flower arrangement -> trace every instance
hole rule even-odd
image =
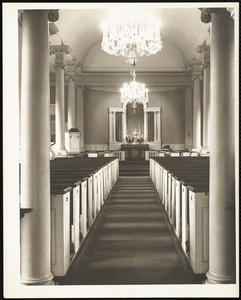
[[[125,139],[127,143],[132,143],[134,141],[134,137],[129,134],[130,135],[126,135]]]
[[[137,141],[140,143],[144,142],[144,139],[143,134],[141,137],[137,138]]]

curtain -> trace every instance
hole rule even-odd
[[[116,112],[116,128],[115,126],[116,130],[116,141],[118,142],[122,142],[123,138],[122,137],[122,112]]]
[[[148,112],[147,114],[148,130],[148,142],[153,142],[154,140],[154,112]]]
[[[133,109],[132,104],[128,103],[126,109],[126,114],[127,128],[127,132],[125,133],[132,135],[133,132],[135,132],[139,135],[137,136],[140,137],[144,134],[144,113],[143,104],[137,104],[136,108],[134,108]]]

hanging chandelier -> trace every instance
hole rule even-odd
[[[133,79],[130,83],[130,84],[125,83],[121,89],[120,90],[121,95],[121,99],[120,99],[123,104],[126,104],[131,103],[134,109],[135,108],[136,108],[138,102],[143,104],[147,103],[149,99],[148,96],[148,90],[145,86],[145,84],[137,82],[135,79],[136,77],[135,69],[134,69],[129,73],[132,75]]]
[[[103,51],[107,52],[109,54],[118,56],[121,55],[126,58],[126,62],[132,65],[138,60],[137,56],[150,55],[155,54],[162,49],[162,43],[160,35],[159,24],[154,18],[150,16],[148,17],[146,12],[141,13],[140,11],[136,10],[132,10],[127,13],[121,18],[117,16],[113,16],[113,18],[105,22],[103,26],[103,37],[101,46]]]

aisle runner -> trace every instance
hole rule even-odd
[[[190,277],[185,272],[166,222],[164,215],[158,202],[156,193],[149,177],[120,177],[108,200],[103,210],[100,223],[93,235],[83,258],[78,261],[78,266],[73,269],[77,270],[72,274],[70,273],[64,284],[76,285],[123,284],[183,284],[192,283]]]
[[[148,176],[149,174],[149,161],[120,161],[119,164],[119,175],[122,176]]]

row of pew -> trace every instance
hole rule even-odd
[[[195,151],[173,150],[175,151],[163,150],[148,150],[150,151],[145,151],[145,160],[150,160],[150,158],[155,157],[167,157],[165,156],[172,157],[196,157],[203,156],[208,157],[209,155],[209,153],[205,153],[200,154],[199,152]]]
[[[51,198],[51,245],[52,271],[55,276],[64,276],[92,225],[119,176],[119,158],[113,158],[99,157],[97,158],[56,158],[50,162],[50,176]]]
[[[205,273],[208,269],[209,249],[209,157],[156,157],[150,159],[150,176],[161,200],[164,208],[185,253],[189,260],[195,274]]]

